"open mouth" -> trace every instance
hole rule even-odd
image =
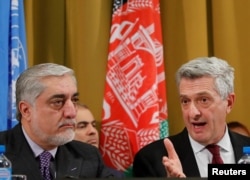
[[[207,124],[204,122],[202,123],[192,123],[194,127],[198,127],[205,126]]]

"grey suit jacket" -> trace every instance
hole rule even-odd
[[[166,172],[164,167],[162,163],[162,157],[168,154],[166,150],[162,139],[151,143],[140,150],[135,156],[133,164],[133,175],[136,177],[166,177]],[[188,133],[186,127],[182,132],[176,135],[169,137],[173,144],[182,164],[183,171],[187,177],[200,177],[198,166],[188,137]],[[234,151],[236,163],[243,154],[242,150],[243,146],[250,146],[250,138],[235,133],[229,130],[229,135],[231,140]]]
[[[56,172],[56,179],[75,178],[75,179],[80,178],[111,177],[113,176],[109,169],[104,165],[102,158],[98,149],[91,145],[77,141],[73,141],[58,147],[57,153],[53,163],[54,165],[54,169]],[[33,153],[28,143],[25,138],[21,128],[20,123],[13,128],[6,131],[0,132],[0,144],[6,145],[6,152],[5,154],[12,163],[12,168],[13,174],[23,174],[27,175],[27,180],[42,180],[39,168],[39,160],[35,158]]]

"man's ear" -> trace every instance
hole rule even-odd
[[[20,101],[19,104],[19,110],[22,115],[22,119],[26,119],[26,120],[30,121],[31,117],[32,106],[27,102],[25,101]]]
[[[232,109],[235,102],[235,97],[236,99],[235,94],[236,93],[231,93],[228,95],[227,102],[228,102],[227,107],[227,113],[230,113]]]

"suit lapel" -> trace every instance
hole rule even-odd
[[[233,148],[234,149],[235,161],[237,163],[239,159],[240,159],[243,154],[243,146],[249,145],[249,139],[245,141],[244,141],[242,137],[238,137],[241,136],[229,130],[229,134]]]
[[[57,178],[79,178],[80,176],[82,165],[82,158],[79,158],[73,157],[71,153],[69,153],[67,149],[63,147],[59,147],[56,156],[57,156],[56,160],[57,158],[56,166]],[[66,158],[58,158],[60,157],[68,157]]]
[[[13,173],[18,174],[24,174],[28,175],[29,178],[34,179],[38,179],[39,176],[40,178],[39,163],[35,158],[32,151],[27,142],[21,129],[21,125],[16,125],[18,126],[14,127],[12,131],[13,135],[9,144],[9,146],[11,147],[7,148],[12,150],[6,152],[6,156],[11,160]],[[35,169],[34,166],[38,166]]]
[[[183,169],[185,174],[190,177],[195,177],[200,176],[200,175],[197,163],[192,149],[191,144],[188,137],[188,133],[186,129],[186,128],[177,136],[175,136],[175,140],[171,142],[175,142],[174,145],[176,149],[177,154],[178,154],[180,159],[182,163]]]

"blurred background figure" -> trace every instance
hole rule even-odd
[[[75,134],[75,138],[73,139],[80,141],[90,144],[99,148],[99,134],[97,128],[97,122],[89,108],[84,104],[78,104],[77,106],[78,108],[76,118],[77,126],[76,124]],[[125,177],[124,173],[115,169],[109,167],[111,171],[115,177],[121,177],[119,178]]]
[[[248,136],[250,137],[250,132],[248,128],[243,124],[237,121],[230,121],[232,122],[228,122],[228,128],[233,131],[243,135]]]
[[[97,147],[98,149],[99,145],[99,136],[98,131],[96,127],[96,121],[93,115],[87,106],[83,104],[78,104],[78,109],[76,118],[77,124],[75,132],[75,138],[73,139],[80,141],[90,144]]]

